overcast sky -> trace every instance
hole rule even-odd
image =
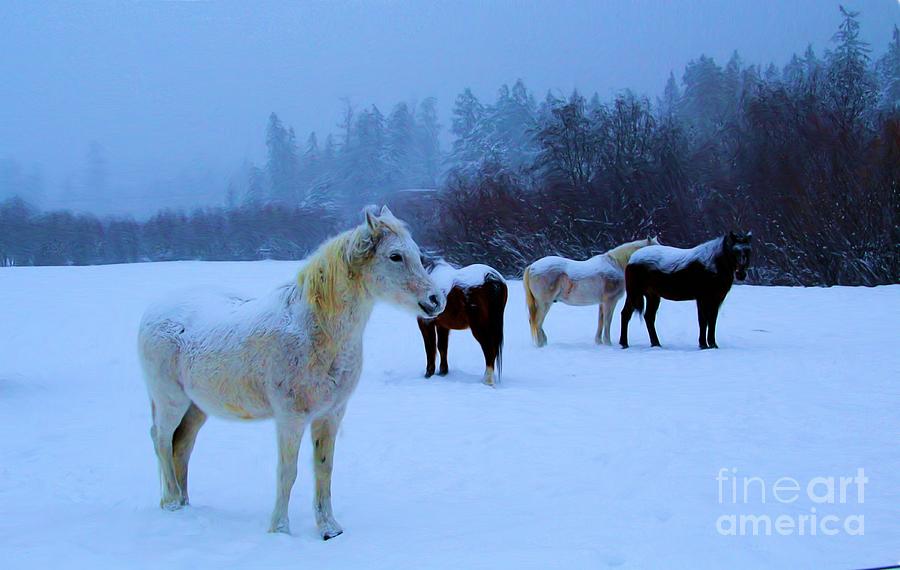
[[[540,97],[549,87],[566,94],[574,87],[607,98],[624,87],[655,96],[672,69],[679,78],[685,62],[705,52],[723,63],[735,48],[747,63],[785,63],[792,52],[802,52],[810,42],[820,55],[839,23],[838,3],[826,0],[620,1],[409,1],[301,2],[286,4],[240,2],[3,2],[0,8],[0,157],[42,167],[51,198],[66,177],[82,168],[90,141],[99,141],[108,157],[111,183],[135,194],[151,180],[200,165],[214,176],[225,176],[245,158],[258,161],[264,156],[263,131],[268,112],[275,111],[304,138],[309,131],[334,132],[344,97],[359,107],[375,103],[386,113],[396,101],[436,96],[444,125],[455,95],[468,86],[483,100],[491,100],[500,84],[522,78]],[[862,35],[880,56],[900,18],[899,0],[844,1],[844,6],[861,11]]]

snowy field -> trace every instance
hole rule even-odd
[[[377,308],[367,330],[365,369],[337,442],[334,488],[335,513],[346,532],[328,543],[318,539],[313,518],[310,445],[305,441],[291,508],[292,536],[266,534],[274,497],[275,441],[272,423],[235,423],[212,419],[201,431],[191,465],[191,507],[174,513],[160,511],[156,465],[149,436],[150,412],[136,358],[136,328],[145,305],[170,289],[215,284],[257,295],[293,277],[297,263],[223,263],[182,262],[98,267],[0,269],[0,435],[0,567],[6,568],[626,568],[861,568],[900,562],[900,353],[897,349],[900,287],[813,289],[735,286],[720,314],[717,351],[698,351],[694,304],[663,302],[657,323],[664,349],[650,349],[643,323],[632,319],[630,350],[593,345],[597,309],[554,306],[545,325],[550,344],[542,350],[530,345],[521,282],[510,282],[503,381],[497,390],[480,385],[483,357],[468,333],[454,332],[450,340],[450,376],[423,380],[425,358],[414,317],[385,306]],[[796,521],[810,515],[835,517],[836,535],[818,535],[724,536],[719,531],[729,515],[759,515]],[[827,478],[853,477],[861,467],[867,479],[862,503],[852,483],[843,502],[813,502],[827,495]],[[781,477],[792,477],[803,489],[792,503],[774,500],[771,487]],[[731,502],[732,480],[757,476],[748,497]],[[846,531],[841,521],[865,521],[862,536]],[[821,479],[810,496],[806,484]]]

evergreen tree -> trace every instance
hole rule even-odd
[[[293,128],[286,128],[274,112],[269,117],[266,134],[266,141],[268,156],[266,167],[271,189],[270,196],[272,200],[286,204],[293,204],[298,202],[299,197],[297,180],[298,166],[296,139]]]
[[[299,183],[302,199],[305,200],[309,197],[318,179],[322,173],[323,166],[316,133],[312,131],[307,139],[306,147],[301,158],[299,178]]]
[[[484,114],[484,107],[470,89],[466,88],[456,99],[452,113],[453,115],[451,126],[451,132],[455,135],[457,139],[467,139],[473,132],[482,119]]]
[[[350,144],[341,150],[338,176],[340,180],[340,197],[346,205],[352,208],[376,201],[385,187],[387,173],[385,119],[383,115],[374,104],[370,109],[365,109],[357,114],[350,133]]]
[[[536,104],[521,80],[517,80],[511,89],[504,84],[499,91],[497,101],[487,111],[485,130],[487,158],[499,164],[502,168],[521,169],[529,165],[536,157],[538,149],[533,135],[536,125]]]
[[[482,131],[486,110],[470,89],[466,88],[456,99],[452,110],[451,131],[455,138],[453,143],[450,160],[453,166],[451,170],[458,173],[470,173],[476,170],[483,156]]]
[[[793,54],[789,62],[782,71],[782,81],[791,89],[797,91],[801,89],[805,81],[805,69],[804,62],[795,54]]]
[[[681,94],[673,72],[670,71],[663,93],[662,97],[657,99],[657,104],[660,116],[667,118],[673,117],[677,111],[681,101]]]
[[[414,119],[406,103],[402,102],[396,105],[390,115],[387,122],[386,153],[387,182],[395,188],[409,187],[415,177],[416,164],[415,131]]]
[[[878,62],[876,67],[881,85],[879,96],[879,107],[886,111],[900,111],[900,30],[895,24],[892,39],[885,54]]]
[[[595,114],[601,109],[602,105],[598,92],[594,92],[589,101],[586,107],[586,115],[590,117]]]
[[[841,6],[840,9],[843,19],[833,40],[837,45],[834,51],[829,53],[827,64],[828,83],[825,93],[837,123],[845,130],[853,128],[874,104],[877,94],[873,79],[869,71],[869,47],[859,36],[858,12],[849,12]]]
[[[441,154],[439,137],[440,131],[440,125],[438,119],[436,98],[428,97],[420,103],[417,112],[417,119],[416,123],[418,152],[421,163],[420,168],[422,179],[417,184],[425,187],[432,188],[436,186],[438,177],[440,173]]]
[[[260,168],[248,163],[247,176],[247,189],[244,198],[244,203],[248,205],[259,206],[263,204],[267,201],[267,196],[265,178],[265,174]]]
[[[699,59],[688,63],[683,74],[684,91],[679,108],[680,118],[687,123],[694,126],[701,135],[710,136],[723,122],[727,105],[723,73],[721,69],[712,58],[702,55]]]

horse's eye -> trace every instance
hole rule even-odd
[[[401,255],[397,253],[394,253],[389,256],[390,260],[394,262],[401,262],[403,259],[402,255]]]

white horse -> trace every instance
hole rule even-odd
[[[335,438],[348,401],[361,374],[363,332],[376,300],[388,301],[430,318],[442,312],[446,298],[422,266],[419,249],[404,226],[385,206],[379,217],[367,210],[365,223],[322,244],[300,271],[296,279],[262,298],[253,300],[227,295],[198,295],[155,306],[145,313],[139,331],[139,353],[151,402],[153,425],[151,432],[161,474],[162,490],[161,507],[172,511],[188,504],[187,481],[188,462],[195,439],[208,414],[234,419],[275,419],[279,452],[276,500],[269,531],[289,533],[288,502],[296,477],[299,446],[306,426],[311,423],[316,484],[314,507],[318,529],[325,541],[343,532],[333,515],[330,491]]]
[[[625,243],[605,253],[583,261],[554,256],[543,257],[527,267],[524,273],[523,280],[532,336],[535,345],[539,347],[546,345],[547,338],[542,326],[552,303],[559,301],[569,305],[582,306],[599,304],[598,326],[595,338],[597,344],[611,344],[610,328],[616,304],[624,292],[624,270],[632,254],[640,248],[650,245],[658,245],[658,240],[654,237]]]

